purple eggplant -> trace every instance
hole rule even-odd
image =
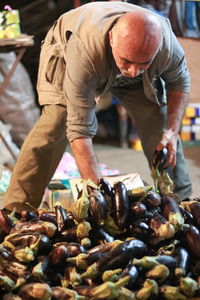
[[[118,183],[115,183],[113,188],[114,190],[114,195],[113,206],[114,210],[113,214],[114,220],[117,226],[122,230],[126,227],[127,221],[129,215],[130,207],[127,188],[124,183],[120,181],[116,182]]]
[[[113,236],[108,233],[105,229],[101,228],[100,228],[98,232],[99,236],[99,241],[101,241],[101,243],[105,243],[103,244],[113,242],[115,239]]]
[[[112,202],[114,198],[114,193],[113,189],[108,181],[104,178],[100,178],[98,182],[98,186],[99,186],[100,190],[103,194],[104,196],[108,201],[108,202],[112,203]]]
[[[185,240],[187,247],[194,256],[198,259],[200,259],[200,233],[197,227],[190,225],[185,231]]]
[[[200,229],[200,203],[195,201],[193,201],[189,204],[189,208],[191,213],[192,214],[195,221],[197,225],[198,229]]]
[[[14,289],[16,286],[15,281],[9,276],[4,272],[0,271],[0,290],[6,291],[10,291]]]
[[[130,225],[128,229],[128,231],[131,235],[132,236],[137,237],[142,239],[146,238],[148,239],[150,233],[151,235],[152,231],[147,222],[143,221],[143,219],[136,219],[138,220],[134,220]]]
[[[14,248],[12,252],[13,256],[19,261],[23,263],[28,263],[32,261],[34,261],[35,257],[35,253],[30,248],[26,247],[25,248],[22,246],[18,246]]]
[[[142,218],[146,216],[147,210],[147,208],[145,204],[141,202],[134,202],[131,206],[131,217],[135,218],[134,219],[138,218]]]
[[[51,267],[49,256],[38,256],[37,260],[37,264],[33,267],[32,271],[32,275],[36,278],[40,280],[43,280],[47,282],[47,275],[46,275],[50,269],[50,265]]]
[[[117,246],[123,242],[119,240],[115,240],[112,242],[110,242],[103,244],[98,245],[88,250],[88,253],[96,253],[100,252],[104,253],[111,250],[112,248]]]
[[[177,231],[183,227],[184,222],[184,218],[179,208],[179,205],[172,197],[166,196],[162,198],[161,201],[163,207],[163,211],[162,213],[165,218],[169,221],[169,223],[173,225],[175,229],[175,231]]]
[[[179,208],[184,218],[184,223],[194,225],[196,226],[196,223],[194,218],[191,212],[190,212],[182,206],[180,205],[179,204]]]
[[[76,256],[81,253],[87,253],[87,251],[80,243],[76,243],[72,242],[71,243],[65,242],[59,242],[53,245],[55,246],[55,247],[63,245],[67,248],[68,253],[68,257],[72,257]]]
[[[79,273],[77,271],[76,266],[68,265],[67,266],[64,271],[64,275],[62,280],[68,284],[71,288],[74,288],[79,285],[82,284],[82,280]]]
[[[65,266],[66,260],[68,257],[68,249],[66,245],[60,244],[61,245],[56,245],[53,249],[49,255],[50,263],[51,261],[52,266],[59,268],[62,266],[63,267]]]
[[[9,234],[14,227],[15,226],[12,221],[7,214],[2,208],[0,211],[0,225],[1,231],[5,234]]]
[[[156,150],[154,153],[152,160],[152,164],[154,168],[158,168],[158,169],[160,172],[167,167],[165,166],[168,158],[168,152],[167,148],[163,148],[162,150],[158,151]]]
[[[99,260],[103,257],[113,248],[117,246],[118,245],[122,244],[122,241],[118,240],[115,240],[115,241],[104,244],[99,245],[88,250],[88,253],[81,253],[75,257],[69,258],[66,260],[69,262],[77,265],[77,267],[81,269],[85,269],[89,266],[95,262]]]
[[[17,295],[10,293],[5,294],[2,299],[3,300],[24,300],[22,298]]]
[[[93,278],[98,275],[96,274],[102,273],[107,270],[111,270],[115,269],[122,268],[128,264],[130,260],[134,258],[134,257],[138,258],[144,256],[147,252],[147,247],[144,242],[141,241],[136,239],[130,239],[132,240],[125,241],[112,249],[112,250],[107,253],[94,264],[93,264],[82,274],[82,278]]]
[[[83,222],[79,222],[77,226],[76,224],[74,227],[66,229],[60,232],[58,236],[56,238],[56,242],[62,242],[60,241],[71,242],[81,242],[79,241],[85,238],[88,238],[89,234],[90,230],[91,232],[91,227],[90,223],[86,221],[81,221]]]
[[[57,228],[53,223],[49,222],[40,221],[37,221],[33,222],[26,222],[17,224],[11,231],[10,233],[26,233],[30,232],[44,234],[48,237],[50,238],[53,237],[56,232]]]
[[[168,269],[173,270],[176,268],[177,264],[176,259],[170,255],[166,255],[162,254],[164,255],[159,255],[156,259],[156,261],[160,264],[161,264],[165,265]]]
[[[130,278],[130,279],[127,285],[127,288],[133,288],[136,282],[139,277],[139,273],[138,266],[137,268],[134,264],[130,263],[129,263],[124,269],[119,278],[119,279],[124,277],[129,276]]]
[[[56,286],[58,287],[52,287],[52,296],[51,300],[65,300],[70,299],[83,300],[87,298],[80,296],[75,290],[67,289],[62,287]]]
[[[151,191],[150,190],[144,200],[144,202],[148,207],[149,208],[153,207],[157,207],[161,205],[161,198],[159,194],[155,192]]]
[[[37,220],[38,218],[39,220],[38,215],[36,212],[27,210],[23,210],[21,213],[21,217],[20,222],[28,222],[34,219]]]
[[[92,242],[92,243],[94,246],[99,244],[103,244],[113,242],[115,239],[112,235],[107,232],[104,228],[98,227],[93,226],[93,227],[90,233],[90,238]]]
[[[75,291],[80,295],[87,297],[86,300],[89,296],[89,298],[93,297],[93,292],[94,286],[82,285],[78,285],[80,286],[75,287]]]
[[[186,249],[182,247],[178,247],[175,251],[174,255],[176,260],[176,266],[175,273],[176,277],[181,277],[186,276],[189,266],[189,262],[190,256],[189,258],[189,253]]]
[[[37,254],[42,253],[47,253],[50,251],[51,247],[51,240],[46,236],[44,234],[34,233],[30,232],[32,233],[26,233],[14,234],[8,235],[5,239],[3,244],[8,247],[9,247],[9,243],[10,244],[15,247],[20,246],[32,248],[34,247],[34,244],[37,248]]]
[[[23,277],[26,278],[30,273],[28,269],[28,266],[21,263],[17,260],[7,251],[3,248],[4,249],[0,249],[0,270],[2,271],[6,270],[6,271],[19,277]]]
[[[58,230],[59,232],[65,229],[67,224],[67,213],[65,209],[60,205],[56,205],[55,208],[56,218]]]
[[[41,212],[39,216],[40,220],[45,221],[51,222],[52,223],[57,226],[56,216],[53,212],[53,214],[48,212]]]
[[[159,238],[160,239],[165,239],[173,237],[175,233],[175,229],[174,226],[167,221],[166,218],[157,212],[154,211],[153,217],[149,219],[149,224],[150,228],[154,231],[155,236]]]
[[[56,236],[56,243],[58,242],[62,242],[62,241],[70,243],[71,242],[79,242],[79,239],[77,237],[77,226],[74,226],[74,227],[67,229],[63,230],[60,234]]]
[[[98,224],[98,225],[102,225],[107,214],[108,207],[107,202],[103,195],[99,190],[95,189],[92,188],[88,186],[88,196],[90,207],[89,205],[89,210],[94,222]]]
[[[18,294],[22,299],[31,300],[39,300],[43,299],[47,300],[51,300],[52,291],[49,285],[45,283],[28,283],[30,284],[26,284],[20,288]]]

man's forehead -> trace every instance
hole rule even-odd
[[[123,56],[119,56],[120,58],[121,59],[130,64],[146,65],[150,64],[152,62],[153,58],[144,60],[140,60],[132,59],[131,60]]]

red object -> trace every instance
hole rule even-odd
[[[74,8],[79,7],[81,5],[80,0],[74,0]]]

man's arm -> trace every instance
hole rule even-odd
[[[101,176],[98,166],[98,164],[96,156],[93,149],[92,140],[91,138],[77,138],[70,143],[71,149],[73,153],[75,159],[81,176],[84,179],[91,179],[96,184],[98,180]]]
[[[167,123],[165,132],[164,132],[160,141],[156,148],[159,151],[163,149],[165,147],[167,147],[168,151],[168,158],[167,165],[172,165],[172,167],[174,167],[176,163],[177,141],[185,109],[188,103],[189,94],[187,93],[176,91],[170,91],[170,89],[167,93]]]

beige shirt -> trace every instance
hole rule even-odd
[[[97,2],[87,4],[63,14],[54,24],[48,33],[42,48],[40,59],[40,63],[37,86],[39,95],[39,101],[41,105],[50,104],[62,104],[67,106],[67,136],[70,141],[79,137],[92,137],[96,134],[97,125],[95,113],[95,103],[100,100],[102,95],[108,91],[115,79],[116,75],[110,47],[108,41],[108,33],[116,21],[122,14],[136,10],[143,10],[145,9],[135,5],[122,2]],[[168,20],[158,15],[157,16],[160,20],[163,27],[163,39],[162,44],[154,60],[148,69],[143,73],[143,84],[145,94],[149,100],[160,105],[155,85],[156,78],[160,77],[164,80],[167,88],[185,92],[189,92],[189,74],[185,62],[184,53],[172,31]]]

